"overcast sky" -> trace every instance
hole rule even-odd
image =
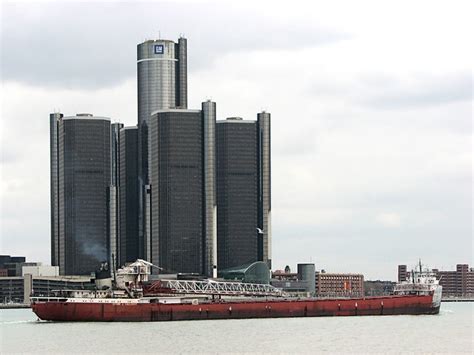
[[[146,2],[142,3],[56,2],[43,3],[1,2],[1,254],[27,255],[28,260],[50,262],[49,133],[48,113],[59,110],[67,115],[85,111],[133,126],[137,120],[136,85],[136,45],[144,40],[158,37],[175,40],[183,33],[188,39],[189,91],[190,108],[199,108],[201,101],[210,98],[217,102],[218,120],[234,115],[253,120],[262,108],[272,113],[272,191],[273,267],[296,269],[296,263],[314,261],[318,270],[363,273],[367,279],[395,279],[397,264],[415,265],[419,257],[431,267],[454,269],[456,262],[473,264],[472,223],[472,119],[473,7],[470,1],[359,1],[268,2]]]

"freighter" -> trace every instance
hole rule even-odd
[[[397,284],[394,290],[394,294],[389,296],[331,299],[290,297],[279,289],[268,285],[208,280],[163,280],[149,281],[152,264],[141,259],[117,271],[113,288],[110,279],[96,277],[96,290],[66,290],[56,291],[54,297],[32,297],[32,309],[40,319],[54,321],[159,321],[258,318],[341,316],[388,315],[413,314],[438,314],[440,308],[442,289],[434,274],[428,271],[423,271],[420,264],[419,270],[413,271],[407,281]]]

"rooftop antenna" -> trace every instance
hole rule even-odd
[[[161,39],[161,32],[159,29],[158,33],[159,31],[158,39]]]

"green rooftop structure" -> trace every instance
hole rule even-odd
[[[247,283],[270,284],[270,270],[266,262],[260,261],[255,262],[246,264],[240,266],[234,267],[219,271],[219,277],[228,280],[238,281]]]

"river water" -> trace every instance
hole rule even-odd
[[[68,322],[60,323],[39,321],[30,309],[20,309],[0,310],[0,354],[21,353],[215,353],[382,353],[473,353],[473,331],[474,303],[442,303],[440,315],[402,316],[333,317],[323,318],[260,319],[240,320],[220,320],[134,323],[82,323]]]

